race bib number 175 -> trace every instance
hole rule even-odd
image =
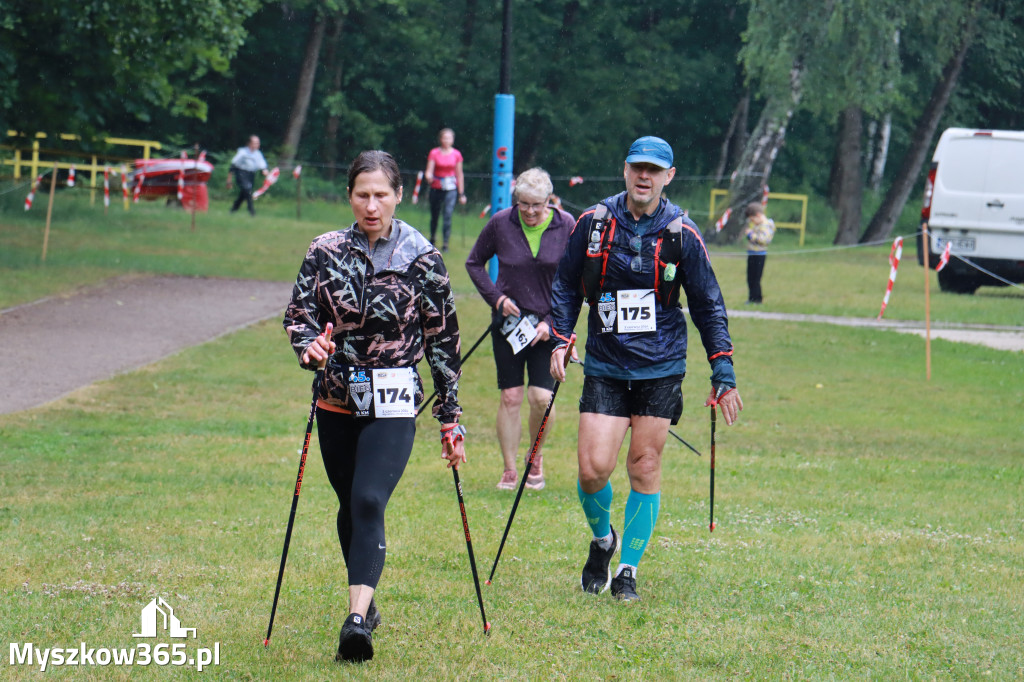
[[[655,304],[654,290],[650,289],[640,289],[636,290],[618,290],[616,299],[618,333],[625,333],[648,332],[656,330]]]

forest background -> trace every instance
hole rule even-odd
[[[627,5],[601,0],[513,0],[511,90],[516,98],[515,173],[538,164],[556,176],[556,193],[585,205],[621,188],[621,163],[628,143],[641,134],[659,134],[676,148],[677,185],[728,186],[735,207],[759,196],[763,187],[824,197],[835,211],[835,242],[848,244],[887,238],[920,180],[939,130],[952,126],[1014,129],[1024,127],[1024,4],[997,0],[845,0],[655,0]],[[494,94],[498,91],[503,6],[498,0],[293,0],[221,0],[185,5],[169,0],[137,0],[129,13],[107,1],[0,0],[0,127],[18,131],[79,134],[83,150],[95,150],[106,135],[161,140],[169,151],[200,146],[221,162],[252,133],[261,135],[271,165],[304,166],[307,192],[338,195],[346,164],[362,148],[385,148],[411,173],[421,169],[441,127],[456,129],[456,146],[464,153],[470,197],[483,202],[489,197]],[[740,230],[738,211],[719,238],[733,241]],[[590,184],[570,189],[567,180],[578,174]],[[696,217],[705,229],[715,216]]]

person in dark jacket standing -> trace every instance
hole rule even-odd
[[[555,276],[552,291],[552,334],[558,342],[550,360],[550,373],[557,381],[565,381],[564,354],[585,298],[590,302],[578,442],[578,495],[593,536],[581,578],[582,590],[598,595],[610,586],[614,597],[627,601],[639,600],[636,585],[637,568],[653,532],[661,500],[661,459],[670,424],[675,424],[682,412],[681,382],[686,372],[687,335],[685,317],[679,303],[680,284],[711,365],[711,391],[705,405],[717,404],[727,424],[733,424],[743,406],[736,385],[725,305],[698,227],[661,194],[675,175],[671,145],[658,137],[641,137],[632,144],[624,164],[625,192],[609,198],[584,212],[574,229]],[[626,464],[631,489],[625,501],[625,519],[621,537],[610,524],[613,492],[609,481],[628,428],[631,432]],[[621,541],[622,553],[614,575],[609,565]]]
[[[364,151],[353,161],[348,174],[348,192],[355,222],[348,228],[323,234],[312,242],[300,269],[283,322],[301,366],[308,370],[327,360],[315,413],[320,447],[328,478],[338,497],[337,530],[348,574],[349,615],[341,629],[336,659],[359,662],[373,657],[372,632],[382,620],[373,598],[386,558],[384,510],[409,461],[416,428],[416,404],[423,400],[424,389],[415,365],[425,356],[438,397],[432,410],[441,427],[443,455],[453,467],[465,461],[464,430],[459,424],[458,380],[461,373],[460,338],[450,281],[440,253],[413,227],[393,216],[402,195],[400,171],[392,155],[382,151]],[[335,325],[330,339],[323,331],[329,322]]]
[[[472,280],[492,311],[492,339],[501,400],[495,421],[505,469],[496,487],[507,490],[516,488],[518,481],[516,457],[521,434],[520,407],[524,398],[524,369],[528,375],[529,385],[526,395],[530,408],[529,421],[531,445],[536,438],[554,386],[548,367],[553,343],[550,337],[550,295],[553,276],[575,222],[571,215],[550,205],[553,187],[549,174],[538,167],[519,174],[516,183],[516,204],[494,214],[484,228],[469,255],[466,266]],[[541,454],[540,449],[525,485],[538,491],[545,486]],[[492,282],[484,267],[492,256],[497,256],[499,266],[497,281]]]
[[[249,139],[247,146],[238,148],[236,153],[231,162],[228,179],[234,174],[239,189],[239,193],[229,212],[236,212],[244,201],[250,214],[255,216],[253,197],[253,193],[256,171],[262,172],[265,177],[268,173],[267,163],[260,149],[260,138],[253,134]]]

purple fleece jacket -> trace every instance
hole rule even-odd
[[[550,324],[550,295],[553,278],[575,223],[574,218],[567,212],[552,207],[552,221],[542,235],[538,256],[534,257],[521,225],[518,206],[498,211],[486,224],[471,251],[466,263],[468,273],[483,298],[492,309],[502,295],[510,296],[522,311],[533,313]],[[492,282],[485,268],[487,262],[494,254],[498,257],[499,268],[497,282]]]

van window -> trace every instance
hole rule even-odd
[[[944,188],[958,192],[982,192],[986,187],[986,168],[992,144],[989,138],[972,138],[950,139],[944,150],[938,169],[938,179]]]
[[[1014,195],[1024,195],[1024,141],[1007,139],[1001,139],[993,148],[989,166],[986,187],[989,194],[1009,196]]]

